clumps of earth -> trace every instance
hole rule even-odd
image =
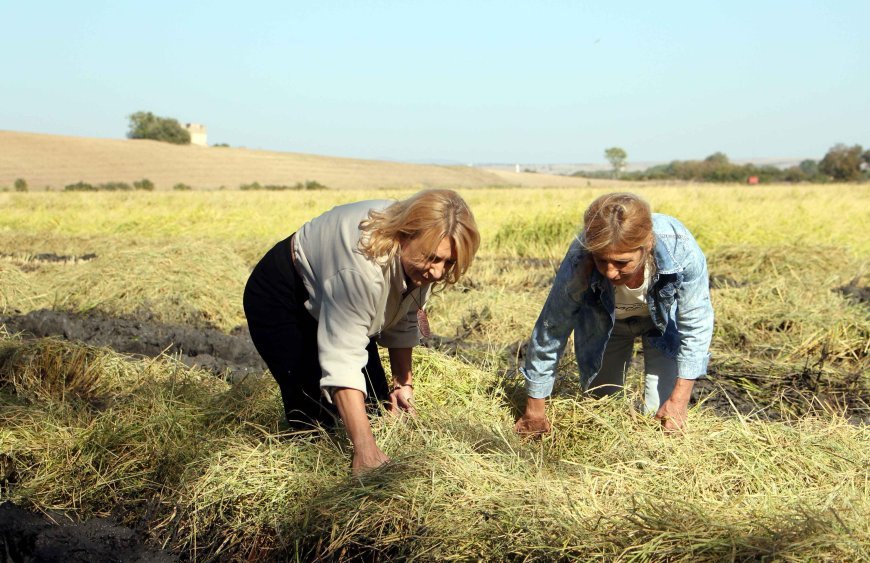
[[[164,353],[178,357],[185,364],[208,370],[234,381],[251,373],[261,373],[267,368],[256,350],[245,327],[239,327],[229,334],[213,329],[200,329],[188,326],[167,324],[155,321],[149,312],[127,317],[114,317],[98,312],[91,312],[83,314],[42,309],[30,312],[24,315],[0,316],[0,324],[4,324],[10,333],[18,333],[39,338],[52,336],[86,343],[93,346],[107,347],[117,352],[151,357],[155,357]]]
[[[148,546],[138,532],[131,528],[118,525],[113,518],[96,518],[81,522],[75,522],[59,513],[40,516],[8,502],[0,504],[0,562],[44,562],[87,563],[132,562],[167,563],[179,561],[178,557],[170,552]]]
[[[847,298],[854,300],[866,306],[870,300],[870,287],[860,285],[860,277],[857,277],[849,283],[836,289]]]
[[[49,310],[38,310],[22,315],[0,316],[0,325],[5,325],[8,333],[19,333],[26,338],[58,337],[95,346],[107,347],[122,353],[154,357],[164,353],[174,355],[187,365],[200,367],[232,380],[237,380],[249,374],[261,374],[267,369],[258,354],[245,327],[240,327],[229,334],[213,329],[199,329],[187,326],[166,324],[155,321],[150,313],[118,318],[95,312],[83,314]],[[90,562],[167,562],[180,560],[174,553],[148,546],[142,533],[131,528],[118,525],[112,518],[96,518],[77,523],[60,513],[41,515],[9,502],[0,504],[0,562]]]
[[[0,259],[5,259],[17,263],[20,269],[25,272],[31,272],[39,269],[41,265],[45,263],[62,264],[75,264],[81,262],[87,262],[97,258],[97,254],[93,253],[88,253],[81,255],[61,255],[54,253],[20,254],[21,253],[0,253]]]

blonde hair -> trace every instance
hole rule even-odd
[[[654,238],[651,209],[648,203],[635,194],[629,193],[611,193],[600,196],[592,202],[584,214],[583,245],[591,255],[597,255],[611,249],[635,250],[642,249],[645,253],[653,246]]]
[[[380,263],[388,263],[399,253],[401,241],[419,239],[424,248],[436,249],[442,240],[449,237],[456,252],[456,263],[445,273],[444,282],[453,285],[468,270],[479,247],[480,237],[474,217],[464,200],[455,191],[444,189],[432,189],[419,192],[404,200],[396,202],[382,211],[370,211],[367,219],[359,223],[363,235],[360,240],[360,249],[365,256]]]

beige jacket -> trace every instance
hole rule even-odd
[[[362,371],[368,360],[366,348],[371,338],[376,338],[379,345],[389,348],[410,348],[418,344],[420,339],[416,311],[424,305],[430,293],[430,286],[408,289],[399,257],[383,266],[365,257],[359,249],[360,231],[359,224],[368,217],[369,209],[382,210],[394,202],[387,200],[370,200],[338,206],[306,223],[297,231],[294,242],[295,261],[310,297],[304,306],[318,320],[317,339],[319,359],[322,370],[321,387],[329,398],[328,388],[343,387],[358,389],[366,393],[365,380]]]

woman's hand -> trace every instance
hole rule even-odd
[[[545,414],[543,417],[529,417],[525,414],[518,419],[515,425],[515,431],[520,435],[524,437],[539,437],[551,431],[551,424]]]
[[[687,414],[687,405],[680,406],[669,400],[661,406],[655,415],[655,419],[660,421],[663,429],[667,432],[681,432],[685,430]]]
[[[388,457],[380,450],[375,441],[366,411],[363,391],[351,388],[335,388],[332,394],[333,400],[346,427],[354,449],[351,469],[354,476],[379,466],[389,461]]]
[[[390,458],[380,450],[378,446],[373,442],[362,446],[354,446],[354,450],[351,469],[354,476],[358,476],[368,471],[376,468],[388,462]]]
[[[686,424],[688,409],[688,404],[694,384],[694,380],[684,379],[678,378],[673,391],[670,396],[660,407],[655,415],[655,419],[660,421],[665,432],[684,432],[686,429]]]
[[[412,384],[402,384],[394,387],[389,396],[390,402],[389,411],[393,413],[397,414],[403,411],[413,416],[416,416],[416,411],[413,404],[414,394],[414,389]]]
[[[527,398],[527,403],[524,414],[518,419],[515,425],[515,431],[520,435],[524,437],[539,437],[550,432],[552,428],[545,411],[545,399],[541,399]]]

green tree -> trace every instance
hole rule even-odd
[[[831,177],[836,181],[856,181],[862,178],[861,164],[863,159],[863,148],[859,145],[854,145],[850,148],[844,144],[840,143],[830,149],[819,164],[819,170],[823,173]]]
[[[712,154],[705,158],[705,162],[715,166],[726,166],[730,164],[730,161],[726,154],[721,152],[717,152]]]
[[[156,116],[152,113],[140,111],[129,115],[129,129],[126,137],[133,139],[148,139],[178,144],[190,144],[190,133],[175,119]]]
[[[782,179],[787,182],[801,182],[808,181],[810,178],[804,171],[800,166],[792,166],[782,171]]]
[[[627,154],[625,150],[619,147],[606,148],[604,152],[605,157],[610,163],[614,172],[614,176],[618,177],[621,171],[625,168],[626,164]]]
[[[15,191],[20,192],[24,192],[28,191],[28,185],[26,181],[22,178],[17,178],[14,183]]]
[[[811,178],[817,176],[819,173],[819,168],[818,164],[815,160],[809,159],[805,159],[800,162],[799,167],[800,171],[804,173],[807,177]]]
[[[752,175],[750,171],[747,171],[736,165],[732,164],[726,154],[722,152],[715,152],[707,157],[700,165],[700,169],[701,179],[705,181],[722,182],[729,182],[744,181],[744,176]]]

